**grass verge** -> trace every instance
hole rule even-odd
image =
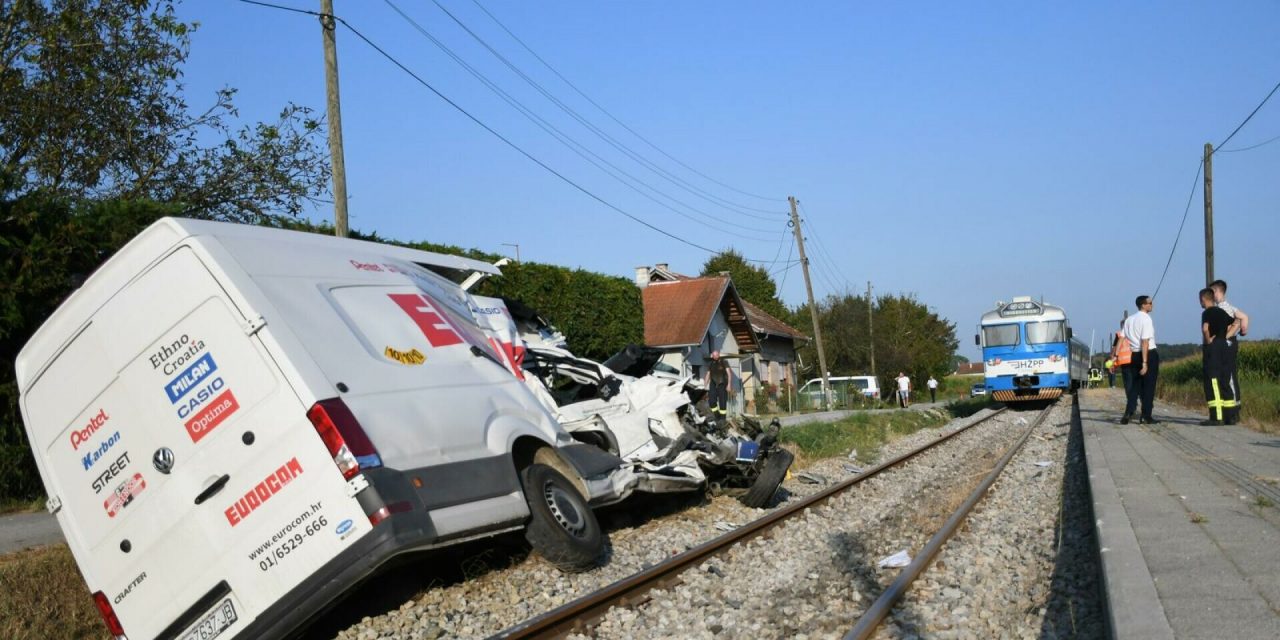
[[[940,411],[896,411],[890,413],[856,414],[831,423],[813,422],[784,428],[781,434],[781,442],[793,445],[802,461],[845,455],[856,448],[860,460],[870,460],[877,457],[881,446],[896,437],[910,434],[925,428],[936,428],[951,420],[951,414]]]
[[[0,638],[107,638],[107,632],[69,550],[65,544],[57,544],[0,556],[0,602]]]
[[[41,511],[45,509],[45,498],[43,497],[28,499],[0,498],[0,515],[15,513],[29,513]]]
[[[1276,341],[1242,342],[1238,358],[1238,371],[1242,402],[1241,417],[1244,424],[1255,430],[1266,433],[1280,433],[1280,342]],[[1198,355],[1174,361],[1161,367],[1157,392],[1161,399],[1195,409],[1206,409],[1202,378],[1202,360]]]

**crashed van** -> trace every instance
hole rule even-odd
[[[166,218],[146,229],[97,270],[36,332],[16,359],[21,412],[52,511],[112,634],[132,638],[259,638],[286,635],[398,554],[521,529],[536,551],[563,570],[593,567],[604,550],[604,538],[590,507],[616,502],[635,486],[634,473],[617,455],[571,436],[517,374],[519,348],[485,327],[476,301],[458,284],[466,275],[499,273],[483,262],[374,243],[250,226]]]

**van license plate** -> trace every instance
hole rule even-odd
[[[238,617],[230,598],[227,598],[184,636],[183,640],[210,640],[217,637],[223,631],[237,621]]]

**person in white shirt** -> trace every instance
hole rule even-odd
[[[910,379],[902,371],[896,379],[898,386],[898,393],[900,405],[904,408],[910,407],[909,406]]]
[[[938,385],[938,381],[931,375],[927,382],[927,385],[930,393],[931,403],[936,401],[936,392]]]
[[[1150,296],[1142,295],[1135,299],[1139,312],[1126,318],[1122,332],[1132,351],[1132,360],[1128,366],[1133,377],[1133,383],[1127,391],[1125,412],[1120,420],[1121,424],[1127,424],[1132,418],[1139,401],[1141,401],[1141,409],[1140,424],[1158,424],[1153,415],[1153,404],[1159,369],[1159,356],[1156,348],[1154,326],[1150,313],[1153,308],[1153,300]]]

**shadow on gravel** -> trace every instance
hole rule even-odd
[[[1040,639],[1079,638],[1106,638],[1100,577],[1100,567],[1084,449],[1079,403],[1072,405],[1072,417],[1068,440],[1062,490],[1062,503],[1055,531],[1057,549],[1046,612],[1039,635]]]
[[[451,586],[525,561],[531,553],[521,533],[508,533],[439,550],[407,555],[385,567],[342,600],[317,618],[305,629],[300,637],[308,639],[329,639],[367,617],[377,617],[398,609],[405,603],[415,599],[423,591]]]
[[[377,617],[396,610],[428,590],[448,587],[529,561],[531,551],[521,532],[514,532],[431,551],[407,555],[384,568],[313,622],[303,632],[302,639],[329,639],[367,617]],[[703,491],[663,495],[636,494],[622,503],[596,510],[596,515],[606,533],[647,523],[707,503]],[[612,559],[612,547],[607,542],[603,565]]]

